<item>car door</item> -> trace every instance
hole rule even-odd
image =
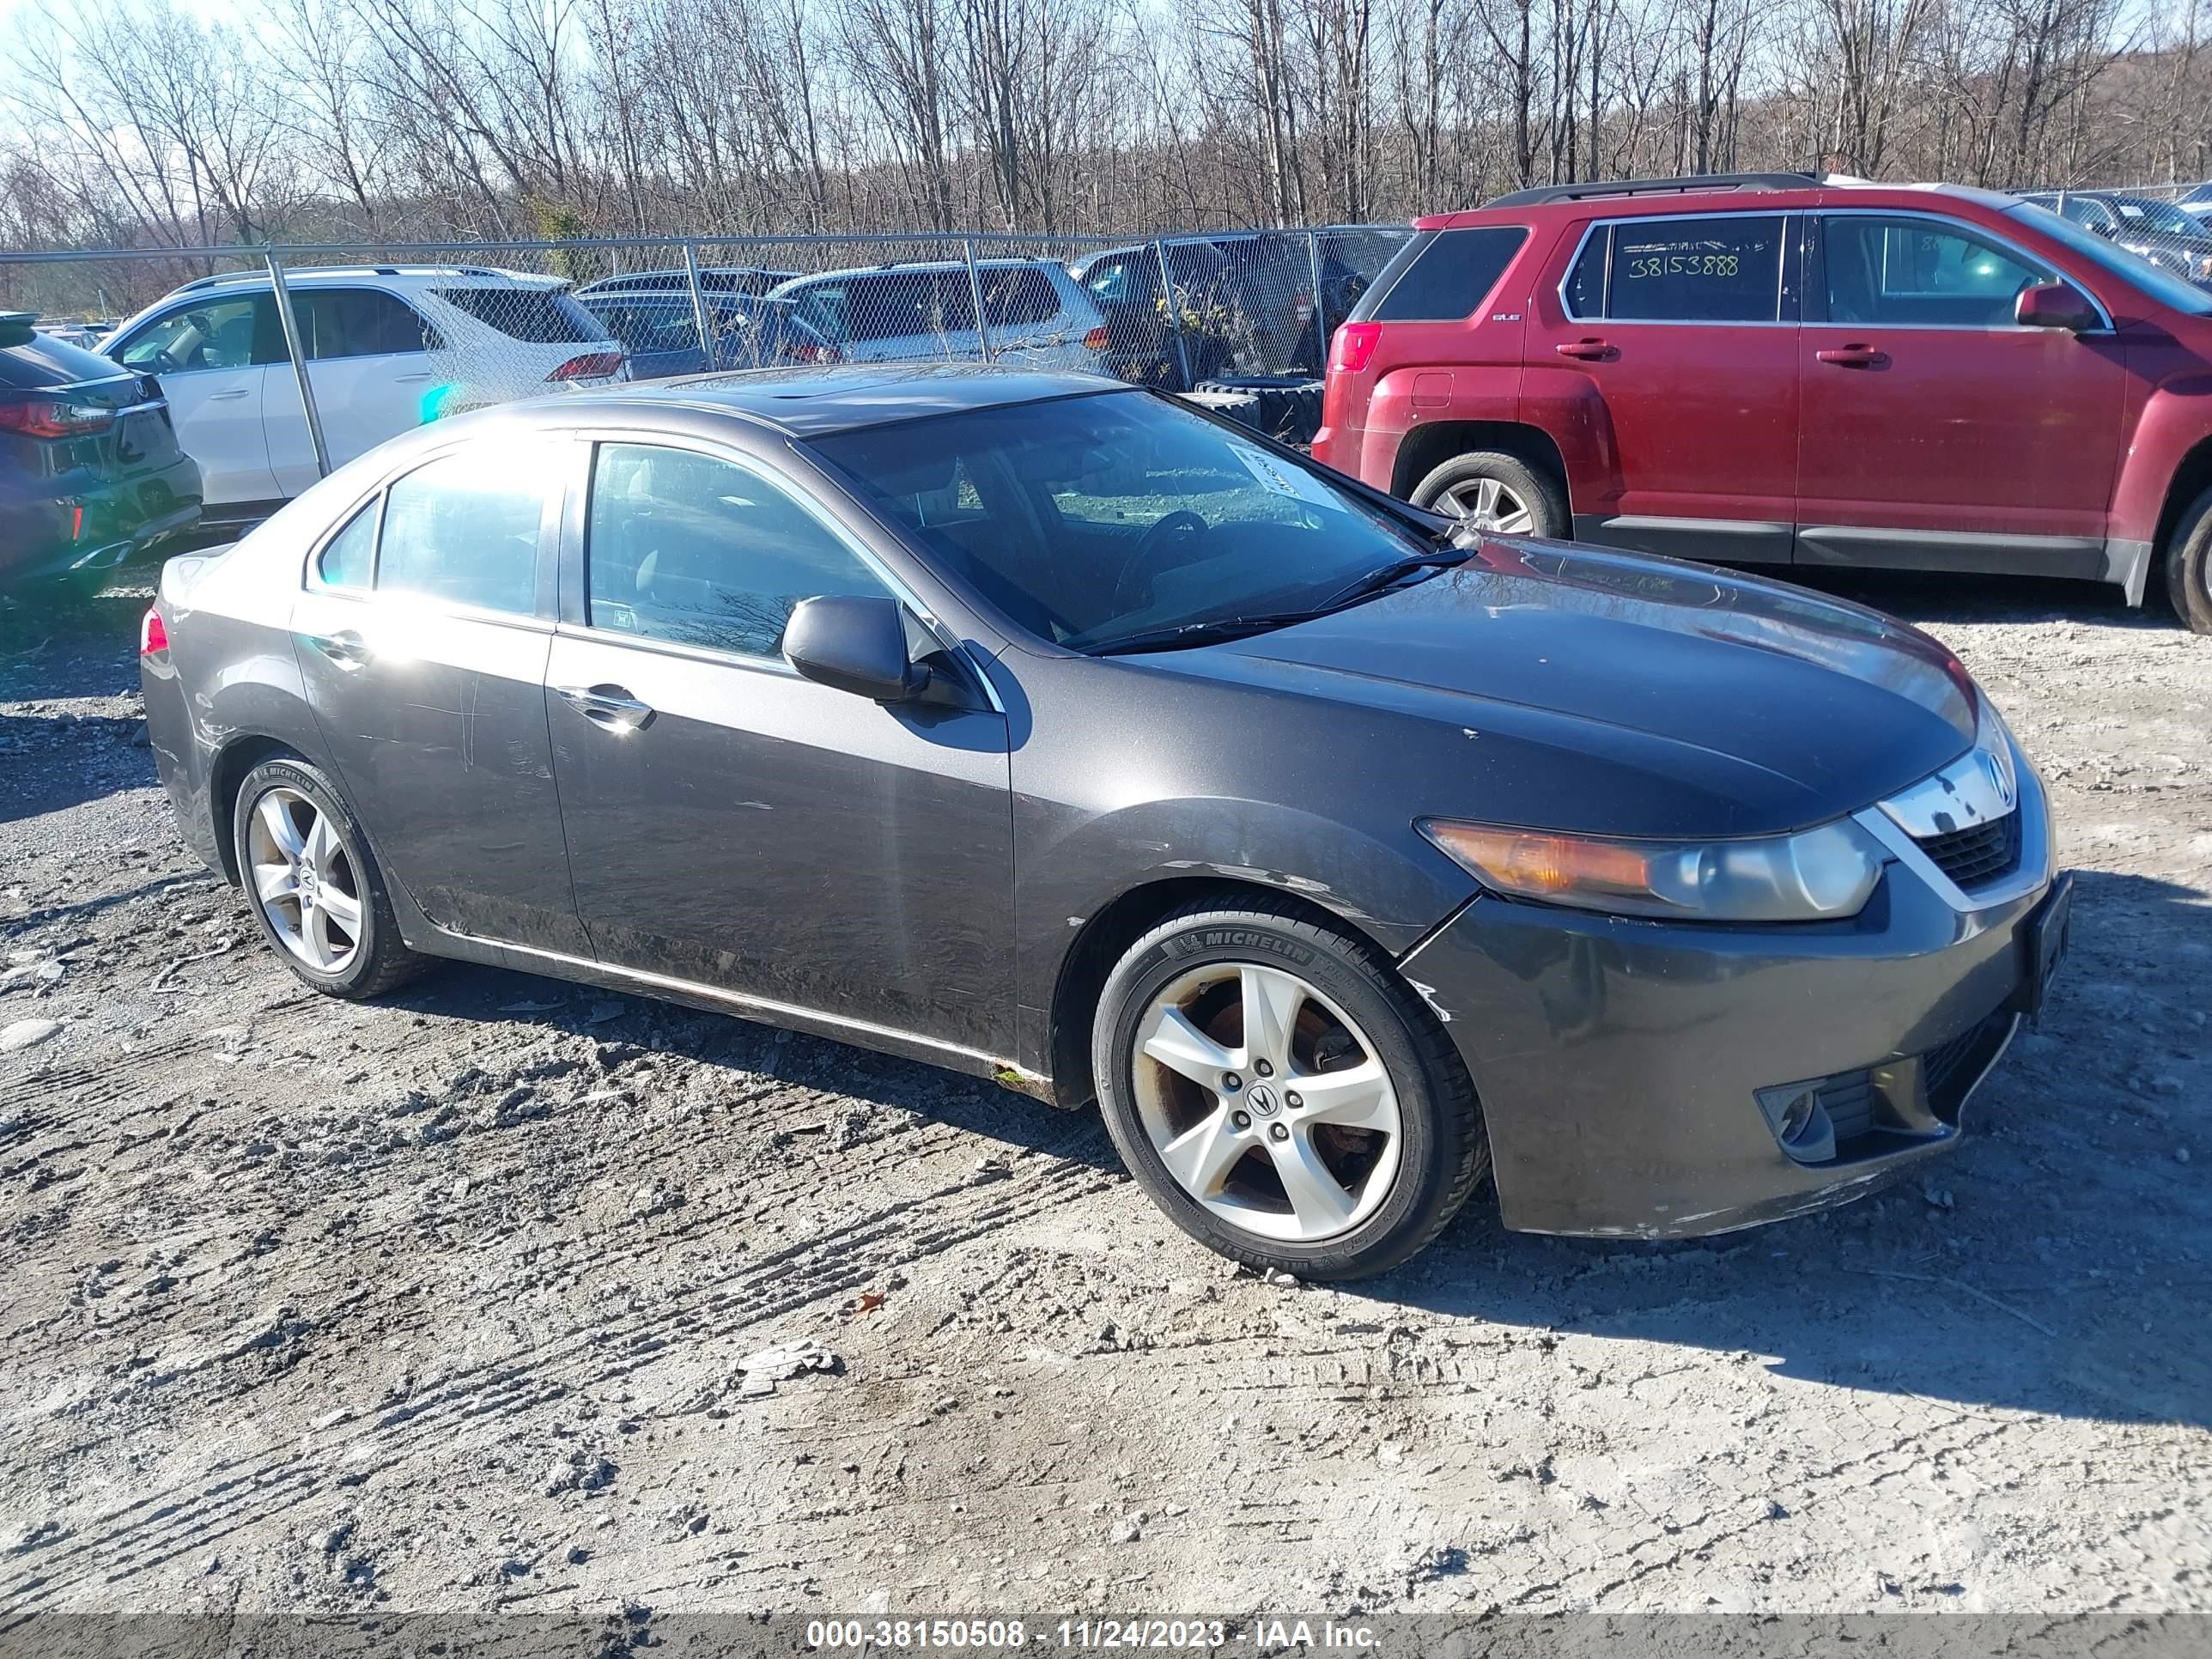
[[[778,653],[784,622],[799,599],[821,594],[900,594],[889,575],[796,486],[728,452],[606,438],[592,456],[587,509],[571,512],[561,623],[548,672],[554,758],[580,911],[599,959],[611,966],[993,1054],[1012,1052],[1012,858],[1006,718],[979,696],[968,707],[880,704],[799,678]]]
[[[128,368],[157,376],[167,398],[179,444],[201,468],[204,502],[211,508],[271,504],[283,495],[271,466],[263,420],[270,365],[285,362],[273,299],[265,293],[206,294],[181,301],[145,321],[112,344],[107,353]]]
[[[385,869],[440,927],[460,934],[589,959],[569,884],[547,729],[544,679],[552,624],[551,538],[557,533],[561,438],[536,437],[526,443],[488,438],[465,442],[392,478],[312,555],[293,615],[294,651],[324,742]]]
[[[1799,382],[1796,314],[1796,217],[1781,213],[1728,213],[1601,221],[1589,227],[1555,277],[1541,282],[1532,301],[1522,390],[1524,416],[1550,430],[1586,433],[1601,457],[1595,489],[1578,489],[1572,504],[1577,538],[1680,556],[1744,562],[1788,562],[1795,509]]]
[[[2109,330],[2084,334],[2015,325],[2013,303],[2022,287],[2060,278],[2043,260],[1990,232],[1936,215],[1868,210],[1824,213],[1802,338],[1804,408],[1799,443],[1801,562],[1926,568],[2002,568],[2057,575],[2098,576],[2120,441],[2126,380],[2121,349]]]
[[[331,468],[337,468],[386,440],[422,424],[434,377],[429,352],[439,344],[435,330],[397,296],[369,287],[295,289],[291,297]],[[288,497],[303,491],[320,477],[295,374],[287,362],[269,381],[264,410],[271,466],[280,489]]]

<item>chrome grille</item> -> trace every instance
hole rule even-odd
[[[1917,846],[1943,873],[1961,889],[1970,889],[2012,872],[2020,860],[2021,836],[2021,814],[2016,809],[2001,817],[1955,830],[1915,839]]]

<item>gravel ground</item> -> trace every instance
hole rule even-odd
[[[2212,645],[2069,588],[1992,603],[1957,587],[1869,589],[1943,637],[1991,690],[2055,786],[2064,861],[2081,871],[2073,955],[2046,1017],[1976,1100],[1969,1141],[1929,1182],[1836,1213],[1692,1246],[1588,1243],[1505,1235],[1485,1197],[1409,1268],[1351,1290],[1311,1290],[1241,1275],[1175,1233],[1121,1174],[1096,1119],[833,1043],[520,975],[454,966],[369,1006],[313,998],[259,944],[243,902],[184,851],[141,747],[128,597],[0,642],[0,1609],[877,1610],[1983,1609],[2054,1613],[2212,1609]]]

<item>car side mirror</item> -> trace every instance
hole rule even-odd
[[[2101,318],[2081,291],[2065,282],[2033,284],[2022,289],[2015,299],[2014,319],[2021,326],[2064,330],[2078,333],[2101,326]]]
[[[880,702],[905,702],[919,696],[930,684],[930,671],[909,657],[904,616],[898,603],[884,596],[818,596],[802,600],[793,611],[783,635],[782,654],[801,678]]]

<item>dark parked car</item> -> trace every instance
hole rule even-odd
[[[2156,264],[2200,285],[2212,284],[2212,230],[2174,203],[2121,191],[2068,191],[2026,195],[2022,199],[2055,212]]]
[[[1840,184],[1799,173],[1540,186],[1465,212],[1425,218],[1334,337],[1316,457],[1380,488],[1494,529],[1756,565],[1937,569],[2069,577],[2115,583],[2136,604],[2156,580],[2194,629],[2212,633],[2212,413],[2202,392],[2212,370],[2212,295],[2055,212],[1985,190]]]
[[[112,362],[35,329],[30,313],[0,312],[0,593],[46,580],[89,580],[198,522],[202,503],[199,468],[179,449],[161,386],[152,376],[120,372]]]
[[[655,380],[708,370],[708,354],[700,343],[696,315],[689,295],[634,294],[586,294],[582,301],[627,350],[633,380]],[[726,296],[708,305],[708,323],[715,336],[713,368],[731,369],[834,363],[841,360],[839,349],[794,314],[791,302]]]
[[[1159,395],[1082,376],[869,367],[590,392],[441,422],[341,469],[221,557],[172,560],[146,623],[143,676],[153,745],[187,840],[247,893],[278,956],[317,990],[365,997],[447,956],[662,996],[941,1063],[1073,1107],[1097,1097],[1127,1167],[1180,1226],[1241,1261],[1322,1278],[1378,1271],[1430,1239],[1491,1170],[1510,1227],[1644,1237],[1717,1232],[1862,1195],[1955,1144],[1966,1100],[2040,998],[2068,927],[2044,789],[1994,708],[1941,644],[1869,611],[1771,583],[1662,560],[1472,535]]]

